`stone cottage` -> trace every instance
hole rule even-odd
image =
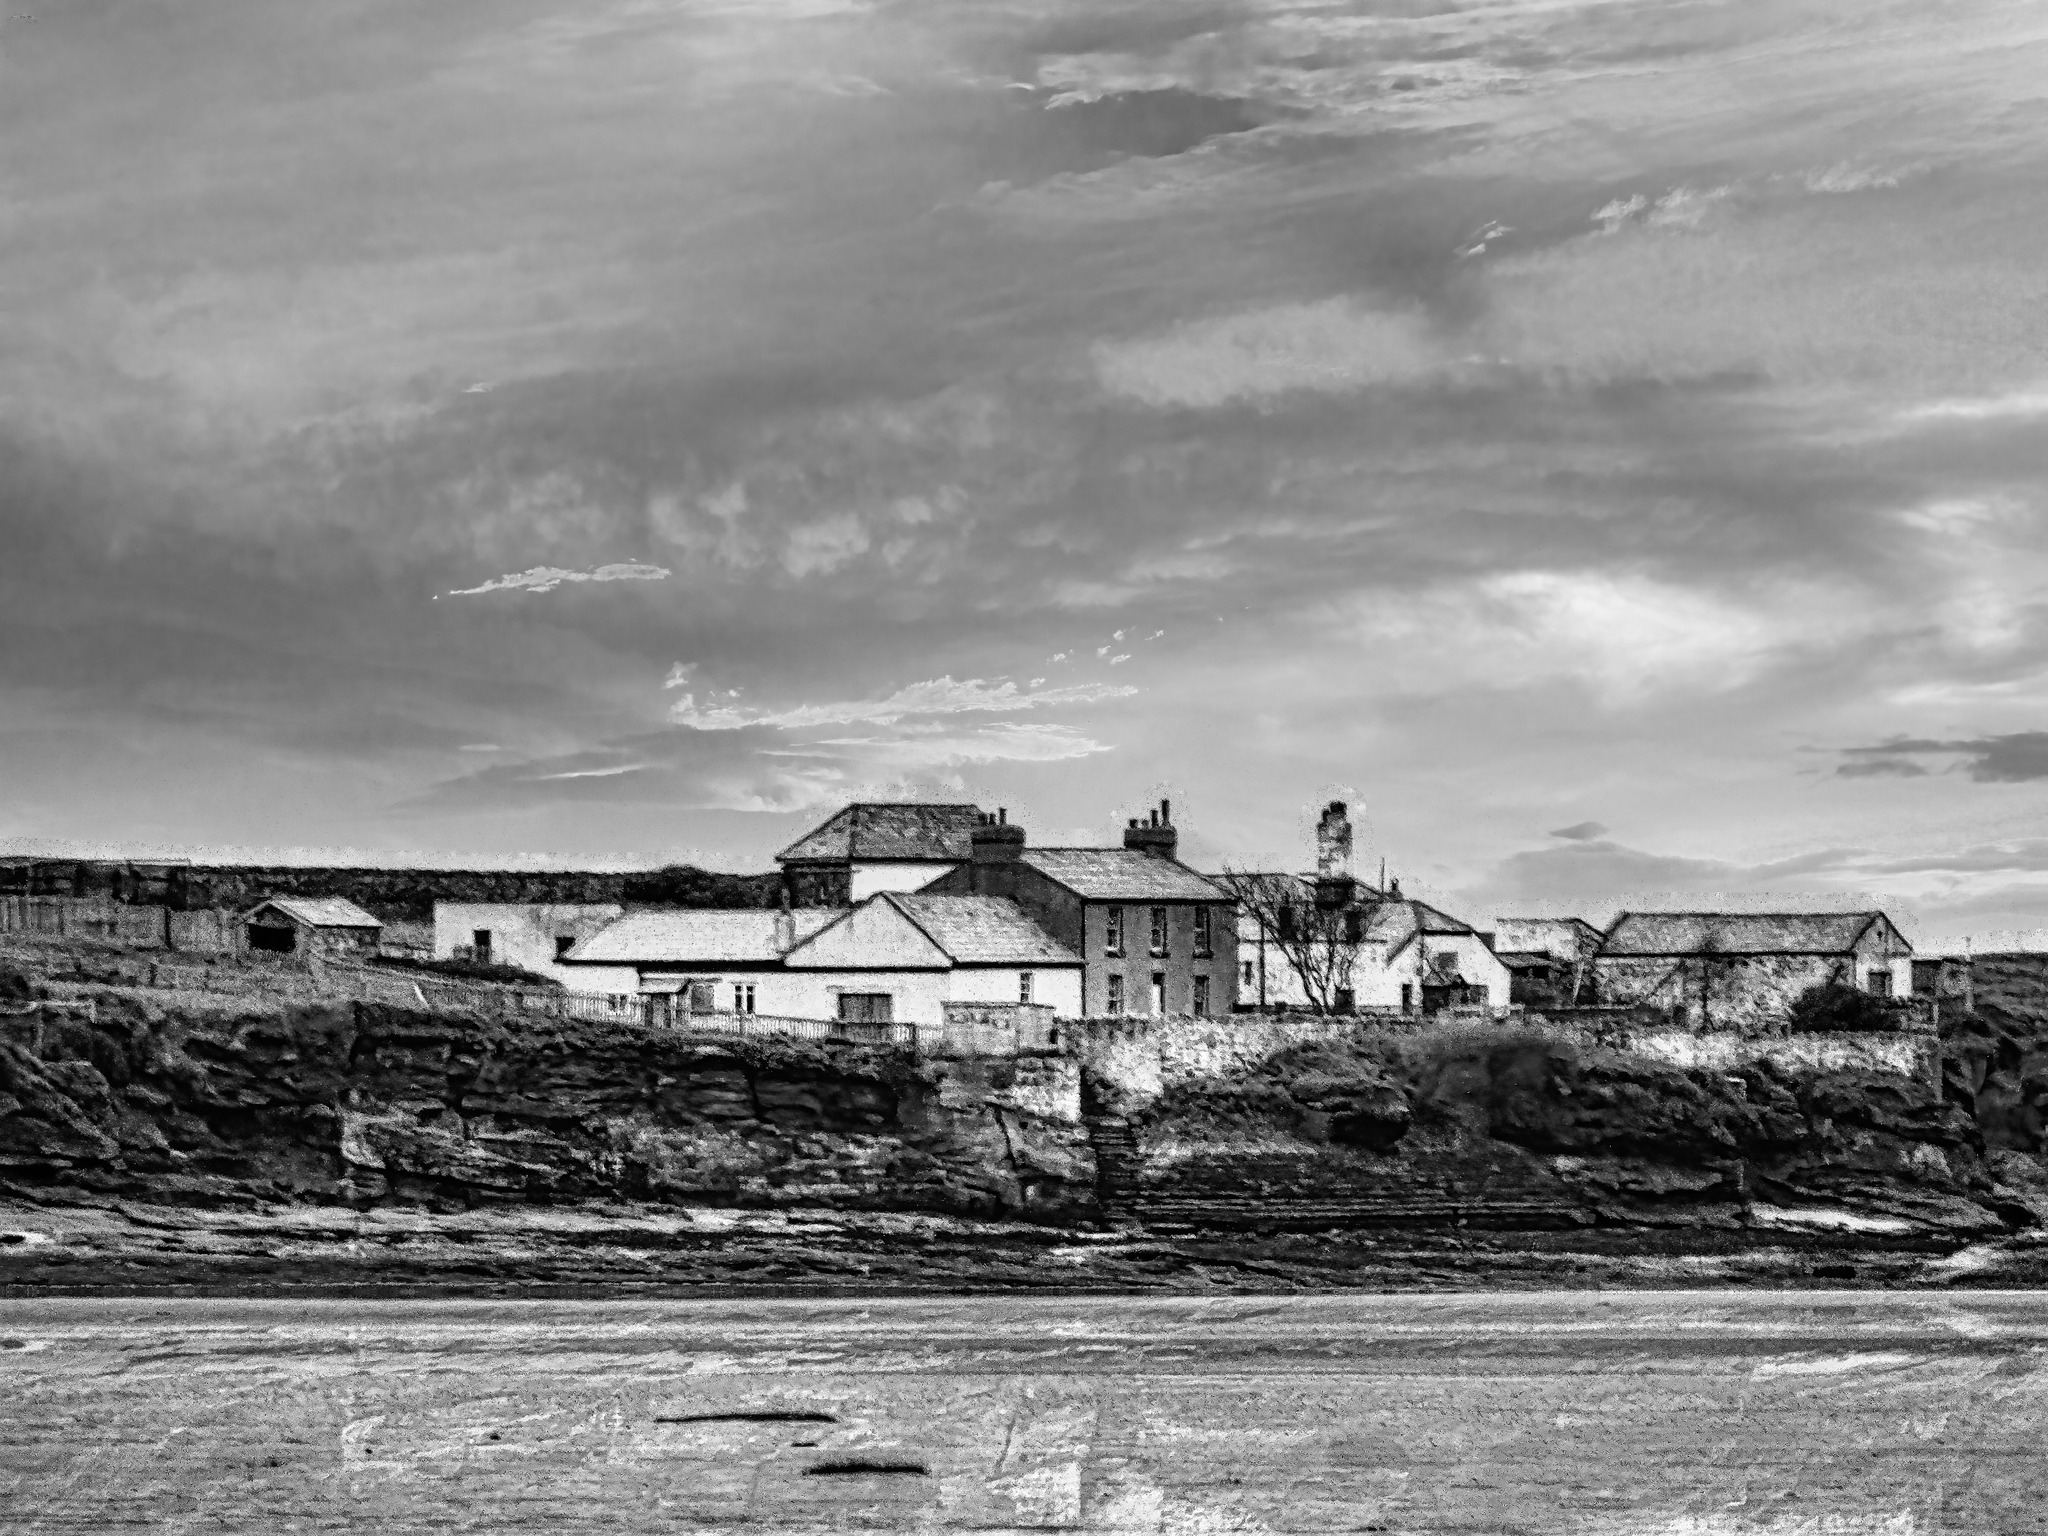
[[[1697,1030],[1761,1033],[1783,1022],[1796,998],[1813,986],[1834,982],[1885,998],[1910,996],[1913,989],[1912,947],[1883,911],[1832,913],[1626,912],[1609,925],[1591,965],[1602,1003],[1665,1008]]]

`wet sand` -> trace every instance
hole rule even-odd
[[[1571,1292],[1310,1298],[935,1298],[876,1301],[444,1301],[9,1299],[0,1308],[0,1529],[11,1531],[676,1531],[1571,1532],[1691,1536],[2034,1532],[2048,1526],[2048,1294],[2017,1292]]]

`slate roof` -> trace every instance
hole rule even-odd
[[[276,897],[265,900],[249,912],[251,917],[265,908],[275,908],[307,926],[323,928],[379,929],[383,927],[382,921],[347,899],[336,897]]]
[[[916,861],[965,861],[971,857],[971,832],[983,813],[973,804],[856,803],[846,807],[776,855],[777,862]]]
[[[1598,952],[1599,957],[1664,957],[1699,954],[1711,935],[1716,953],[1749,955],[1848,954],[1872,923],[1890,923],[1880,911],[1763,914],[1698,912],[1622,913],[1610,926]]]
[[[627,914],[577,943],[563,959],[575,963],[718,965],[745,962],[772,962],[780,959],[786,948],[777,942],[778,911],[771,909],[689,909]],[[838,908],[799,908],[790,913],[795,943],[802,943],[845,912]]]
[[[1365,906],[1361,937],[1366,941],[1388,944],[1390,954],[1397,953],[1409,942],[1419,937],[1440,936],[1476,936],[1477,929],[1417,899],[1373,901]]]
[[[1230,892],[1184,865],[1148,852],[1119,848],[1025,848],[1021,861],[1085,899],[1232,902]]]
[[[1525,917],[1496,916],[1493,927],[1498,946],[1505,950],[1555,955],[1564,958],[1576,958],[1597,948],[1603,936],[1601,930],[1581,918]]]
[[[1016,902],[992,896],[886,893],[882,898],[898,908],[958,964],[1047,965],[1081,965],[1081,959],[1038,927]]]

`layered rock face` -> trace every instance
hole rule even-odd
[[[1133,1206],[1185,1219],[1206,1208],[1263,1221],[1435,1216],[1532,1222],[1712,1227],[1753,1224],[1756,1213],[1829,1207],[1858,1211],[1903,1228],[1991,1232],[2048,1218],[2048,1183],[2036,1121],[2006,1105],[2015,1093],[1995,1078],[1985,1102],[2002,1115],[2008,1146],[1989,1145],[1969,1102],[1898,1074],[1854,1070],[1799,1072],[1763,1062],[1731,1072],[1681,1068],[1629,1053],[1591,1047],[1542,1029],[1492,1025],[1288,1047],[1253,1068],[1222,1075],[1095,1085],[1094,1099],[1134,1133],[1136,1178],[1122,1196]]]
[[[0,1180],[22,1189],[75,1190],[198,1201],[289,1198],[348,1203],[631,1200],[716,1205],[800,1205],[1072,1220],[1092,1213],[1094,1168],[1079,1116],[1078,1072],[1062,1060],[925,1064],[855,1046],[776,1040],[706,1044],[659,1031],[533,1021],[515,1024],[357,1003],[283,1008],[191,1005],[168,1011],[132,994],[103,993],[88,1013],[43,1007],[9,1016],[0,1046]]]

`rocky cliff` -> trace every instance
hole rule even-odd
[[[103,1274],[105,1253],[132,1255],[137,1232],[182,1234],[175,1275],[205,1277],[216,1260],[271,1274],[293,1266],[262,1234],[304,1228],[326,1274],[494,1273],[559,1280],[638,1274],[656,1249],[700,1279],[897,1277],[907,1283],[1258,1285],[1403,1283],[1437,1274],[1522,1274],[1532,1283],[1849,1275],[1899,1282],[1971,1244],[2048,1255],[2048,962],[1981,963],[1978,1008],[1947,1019],[1942,1083],[1884,1072],[1685,1068],[1533,1026],[1446,1026],[1408,1033],[1250,1016],[1197,1030],[1119,1025],[1076,1033],[1076,1057],[937,1063],[845,1043],[690,1040],[670,1032],[336,1004],[307,1006],[39,982],[0,971],[0,1204],[40,1212],[22,1233],[78,1226],[77,1251],[0,1247],[0,1256],[43,1277]],[[1105,1217],[1150,1229],[1089,1233]],[[1984,1272],[1929,1269],[1928,1284]]]
[[[909,1210],[1067,1221],[1093,1213],[1093,1165],[1078,1117],[1078,1076],[1065,1061],[927,1064],[852,1045],[782,1041],[691,1042],[668,1032],[543,1020],[501,1021],[360,1004],[304,1006],[191,1002],[168,1008],[141,994],[103,988],[88,1008],[32,1003],[17,980],[0,1048],[0,1184],[47,1197],[70,1191],[203,1203],[277,1199],[369,1205],[402,1201],[452,1209],[504,1201],[550,1203],[606,1199],[695,1204]]]

